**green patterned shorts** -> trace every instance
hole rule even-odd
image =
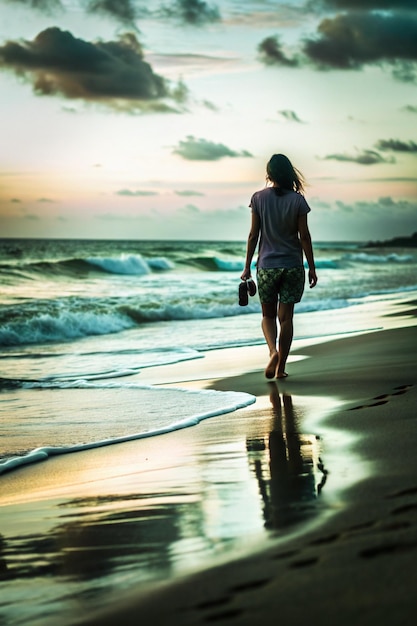
[[[305,281],[305,272],[304,267],[296,267],[294,268],[285,268],[257,269],[257,275],[258,291],[260,300],[262,304],[273,303],[278,301],[278,295],[280,303],[287,304],[300,302],[303,294]]]

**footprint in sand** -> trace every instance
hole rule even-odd
[[[353,407],[347,410],[351,411],[365,408],[369,408],[383,405],[389,402],[389,398],[392,397],[405,394],[413,385],[411,384],[406,384],[395,387],[392,393],[381,394],[371,399],[375,401],[369,404],[360,405]]]

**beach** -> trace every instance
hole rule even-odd
[[[168,434],[57,457],[2,475],[1,505],[2,533],[1,569],[3,590],[0,612],[6,624],[21,624],[135,624],[146,619],[159,624],[250,624],[254,622],[300,624],[309,618],[313,623],[414,624],[417,538],[416,377],[416,301],[403,299],[380,307],[379,325],[373,330],[295,344],[288,367],[289,377],[283,381],[267,381],[263,375],[265,348],[260,345],[209,351],[203,359],[158,368],[158,385],[250,393],[256,397],[256,403]],[[54,585],[62,586],[62,593],[48,600],[48,588]],[[150,383],[155,375],[150,368],[141,374],[141,382]]]

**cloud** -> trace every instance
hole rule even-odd
[[[195,216],[201,213],[199,208],[196,206],[192,204],[188,204],[183,207],[182,207],[177,211],[181,214],[184,214],[191,215]]]
[[[175,194],[179,196],[185,197],[198,196],[203,196],[206,194],[197,191],[189,190],[185,190],[181,191],[175,191]]]
[[[180,141],[178,146],[173,150],[173,154],[177,154],[187,160],[215,161],[225,157],[251,157],[254,156],[245,150],[238,152],[229,148],[223,144],[219,143],[215,143],[202,138],[196,138],[190,135],[184,140]]]
[[[116,41],[104,41],[91,42],[75,37],[69,32],[52,26],[39,33],[33,41],[7,41],[0,49],[0,67],[10,70],[30,81],[35,92],[40,95],[60,95],[70,99],[80,99],[91,102],[101,103],[116,109],[127,110],[151,110],[161,112],[176,110],[162,100],[167,98],[179,102],[184,101],[184,89],[180,93],[170,90],[165,79],[154,73],[150,65],[145,61],[141,45],[134,34],[126,33]]]
[[[378,149],[383,151],[404,152],[409,153],[413,153],[417,154],[417,144],[413,141],[408,142],[400,140],[392,139],[387,140],[380,140],[375,144]]]
[[[154,196],[158,195],[158,193],[154,191],[140,190],[135,190],[135,191],[127,189],[121,189],[116,192],[115,191],[116,195],[130,197],[139,197]]]
[[[376,182],[380,183],[393,182],[408,182],[417,183],[417,176],[386,176],[382,177],[363,178],[363,182]]]
[[[338,209],[344,213],[352,213],[354,212],[354,208],[352,205],[348,205],[346,204],[342,201],[336,201],[335,204]]]
[[[324,211],[317,211],[315,215],[315,231],[319,230],[326,234],[326,238],[338,240],[366,240],[385,239],[404,234],[414,232],[416,227],[417,202],[413,200],[409,201],[389,196],[384,196],[374,200],[360,200],[349,202],[339,200],[332,203],[333,207]]]
[[[369,10],[410,9],[415,9],[416,7],[415,0],[322,0],[318,2],[316,0],[312,0],[308,5],[323,5],[329,8],[351,10]]]
[[[144,8],[140,8],[136,6],[134,0],[79,0],[79,5],[89,13],[94,14],[98,14],[110,16],[123,23],[134,27],[134,20],[142,15],[147,15],[149,12]],[[11,4],[21,4],[48,14],[54,13],[56,9],[64,10],[67,8],[66,3],[59,0],[4,0]]]
[[[414,218],[417,205],[406,200],[394,200],[391,196],[379,197],[378,200],[373,202],[365,201],[358,201],[351,204],[347,204],[341,201],[337,201],[336,204],[342,211],[353,212],[359,215],[363,215],[367,214],[373,217],[379,214],[382,218],[383,214],[389,217],[395,217],[400,218],[407,215]]]
[[[163,16],[177,18],[187,24],[200,26],[209,23],[220,21],[221,17],[218,7],[215,5],[211,5],[203,0],[175,0],[169,5],[163,5],[160,11]]]
[[[296,112],[295,112],[291,110],[281,110],[277,112],[282,116],[282,117],[288,121],[293,122],[299,123],[303,124],[304,123],[299,117]]]
[[[362,153],[358,153],[357,155],[337,154],[330,154],[323,158],[326,160],[334,160],[344,162],[353,162],[362,165],[371,165],[383,163],[393,163],[396,161],[392,158],[386,159],[381,155],[377,152],[372,150],[363,150]]]
[[[258,46],[258,50],[261,61],[266,65],[278,65],[290,67],[294,67],[299,64],[299,60],[296,58],[291,59],[286,56],[279,41],[278,37],[274,36],[270,36],[263,40]]]
[[[304,44],[304,52],[312,62],[322,68],[353,69],[358,69],[367,64],[387,62],[392,63],[400,62],[398,70],[410,69],[409,65],[404,66],[400,63],[413,63],[417,61],[417,18],[411,15],[392,13],[387,14],[355,12],[340,14],[332,18],[324,19],[318,26],[319,37],[312,39],[307,39]]]
[[[41,197],[36,200],[39,203],[53,203],[56,201],[50,198],[45,197]]]
[[[87,11],[90,13],[106,15],[114,18],[124,24],[132,26],[135,20],[139,15],[139,11],[135,6],[133,0],[87,0]]]
[[[111,213],[103,213],[96,215],[94,215],[94,219],[114,222],[131,221],[133,220],[137,221],[138,217],[137,215],[129,215],[118,213]],[[141,219],[143,219],[142,217],[141,215]]]
[[[417,113],[417,106],[411,105],[406,105],[404,108],[405,111],[413,113]]]
[[[60,0],[5,0],[10,4],[15,4],[17,3],[26,5],[34,9],[44,12],[49,13],[53,12],[57,8],[62,8],[62,4]]]

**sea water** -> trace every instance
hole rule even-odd
[[[239,306],[237,293],[245,256],[245,242],[144,241],[0,240],[0,421],[2,432],[0,454],[0,473],[59,454],[140,437],[148,437],[197,424],[201,419],[223,414],[254,402],[253,396],[245,393],[189,390],[140,384],[140,372],[147,368],[153,368],[195,359],[198,372],[198,361],[209,350],[263,343],[260,325],[260,304],[256,295],[246,307]],[[341,313],[371,296],[377,299],[417,289],[417,251],[410,249],[367,248],[356,242],[326,243],[315,245],[319,283],[314,290],[306,289],[302,302],[296,306],[295,337],[312,337],[351,331]],[[96,390],[95,406],[85,408],[81,416],[74,398],[86,389]],[[326,325],[311,326],[308,313],[328,310]]]

